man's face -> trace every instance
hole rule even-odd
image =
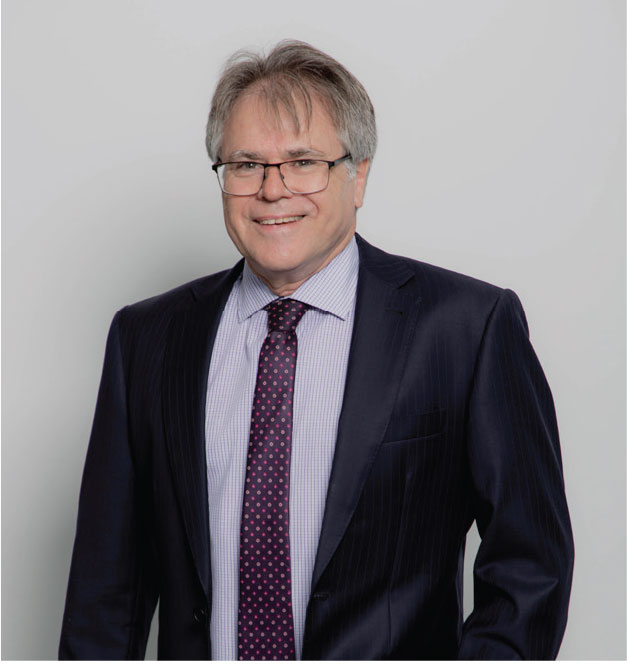
[[[223,195],[224,215],[227,231],[240,253],[246,258],[251,269],[279,295],[290,294],[305,280],[330,262],[347,244],[356,229],[356,209],[362,205],[368,167],[368,160],[357,165],[357,173],[352,179],[343,164],[331,168],[327,189],[314,194],[293,194],[284,186],[278,168],[266,168],[266,177],[258,194],[244,197]],[[244,94],[236,103],[225,126],[220,157],[222,161],[253,161],[275,163],[300,158],[335,160],[346,154],[329,116],[319,101],[313,98],[313,112],[309,124],[303,108],[300,112],[300,132],[296,133],[294,125],[286,114],[280,114],[279,120],[270,112],[263,99],[255,93]],[[297,220],[281,224],[261,224],[262,221],[295,217]]]

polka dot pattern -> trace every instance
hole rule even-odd
[[[268,311],[268,334],[261,347],[252,411],[240,537],[240,555],[238,629],[238,655],[240,660],[295,660],[295,646],[292,608],[289,534],[289,480],[294,383],[297,354],[296,327],[309,306],[292,299],[274,300],[264,308]]]

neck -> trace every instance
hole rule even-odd
[[[291,295],[306,281],[312,276],[325,267],[330,261],[328,261],[317,269],[306,275],[306,276],[295,281],[287,281],[284,279],[268,276],[259,272],[249,264],[249,266],[254,273],[266,284],[273,293],[279,297],[285,297]]]

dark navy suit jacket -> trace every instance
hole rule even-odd
[[[450,271],[379,251],[357,235],[360,260],[355,320],[342,410],[306,618],[302,659],[543,659],[556,657],[566,624],[573,563],[573,544],[563,481],[558,431],[551,392],[531,344],[524,312],[515,293]],[[60,658],[97,659],[142,659],[155,606],[159,597],[159,659],[208,659],[211,655],[210,629],[212,586],[204,432],[205,395],[212,346],[225,301],[244,263],[117,312],[111,327],[81,491],[77,529],[60,645]],[[466,534],[475,519],[482,541],[474,568],[474,610],[465,622],[462,618],[462,569]]]

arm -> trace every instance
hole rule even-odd
[[[515,292],[503,290],[489,317],[480,348],[470,400],[468,427],[468,455],[475,498],[475,517],[482,540],[474,566],[474,610],[464,623],[459,659],[548,659],[556,657],[566,624],[573,565],[573,542],[564,489],[558,431],[552,396],[541,367],[529,340],[525,314]]]
[[[138,659],[143,658],[157,595],[147,536],[144,531],[138,484],[135,476],[127,426],[126,385],[120,339],[121,311],[113,319],[108,338],[103,371],[81,488],[78,519],[59,652],[60,659]]]

